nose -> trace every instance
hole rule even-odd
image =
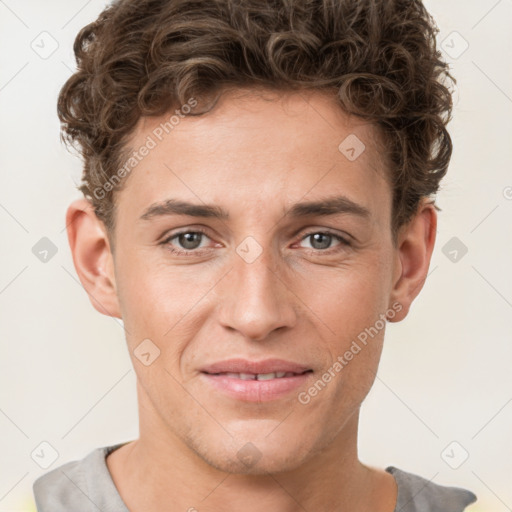
[[[293,301],[295,296],[274,268],[268,248],[256,260],[249,263],[235,253],[233,267],[223,281],[222,302],[220,309],[220,320],[223,326],[231,330],[235,330],[251,340],[260,341],[266,339],[272,332],[285,327],[293,327],[297,321],[296,309]]]

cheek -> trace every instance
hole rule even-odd
[[[179,274],[175,271],[171,272],[159,263],[143,257],[146,253],[141,251],[140,254],[121,259],[118,263],[119,270],[118,275],[118,290],[122,304],[123,314],[130,323],[134,330],[141,332],[148,331],[161,336],[172,327],[185,312],[187,296],[185,296]]]
[[[131,352],[145,339],[150,339],[160,350],[159,362],[170,368],[173,362],[184,349],[186,342],[192,338],[201,324],[198,314],[203,318],[207,314],[208,292],[212,286],[212,277],[207,269],[198,265],[172,267],[155,259],[152,260],[142,252],[137,256],[132,256],[118,262],[118,291],[128,344]]]
[[[329,374],[325,378],[330,379],[332,406],[336,408],[350,408],[359,404],[364,398],[373,384],[381,355],[386,323],[381,317],[387,312],[388,299],[389,265],[384,255],[368,259],[363,262],[325,273],[325,278],[316,279],[315,293],[302,291],[309,294],[308,307],[315,312],[321,322],[317,322],[317,326],[322,329],[322,336],[325,341],[324,347],[329,353],[330,362],[325,369]]]
[[[323,322],[330,337],[334,337],[339,340],[345,340],[357,336],[361,331],[375,323],[381,313],[386,313],[389,297],[389,266],[383,254],[381,258],[377,257],[335,269],[331,269],[302,280],[303,284],[298,294],[306,298],[305,303]]]

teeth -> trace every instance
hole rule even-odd
[[[275,372],[263,374],[259,374],[237,373],[229,372],[222,374],[230,378],[234,378],[242,380],[259,380],[259,381],[275,379],[276,378],[291,377],[295,375],[293,372]]]
[[[240,374],[236,373],[225,373],[227,374],[223,374],[230,378],[233,378],[240,379]]]
[[[263,380],[270,380],[276,378],[276,373],[274,372],[275,373],[259,374],[258,374],[256,378],[260,381]]]

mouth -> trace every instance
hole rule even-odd
[[[213,364],[201,370],[200,374],[204,382],[215,392],[239,401],[250,402],[264,402],[287,398],[301,386],[305,386],[313,373],[313,369],[294,363],[282,360],[268,360],[257,362],[240,359],[234,359]]]
[[[281,359],[268,359],[257,361],[240,358],[234,358],[226,360],[220,361],[204,366],[200,371],[210,374],[227,374],[229,373],[243,375],[266,375],[275,374],[282,378],[288,373],[301,374],[312,369],[310,367],[294,362]]]
[[[303,374],[312,372],[312,370],[307,370],[300,373],[280,371],[276,372],[254,374],[252,373],[241,373],[225,372],[215,373],[201,372],[207,375],[218,376],[224,376],[229,378],[242,380],[245,381],[255,380],[262,381],[266,381],[274,379],[278,379],[294,377]]]

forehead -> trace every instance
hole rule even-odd
[[[343,112],[333,95],[316,91],[280,92],[265,90],[239,89],[224,93],[211,111],[199,116],[172,116],[174,112],[155,118],[141,118],[129,142],[130,151],[136,151],[144,145],[152,145],[129,175],[125,189],[120,195],[130,195],[130,209],[140,213],[149,203],[174,197],[196,202],[221,203],[228,209],[243,206],[245,212],[252,208],[268,211],[273,205],[282,209],[282,202],[294,202],[302,198],[311,200],[340,192],[360,203],[385,210],[389,206],[390,192],[379,133],[372,124]]]

